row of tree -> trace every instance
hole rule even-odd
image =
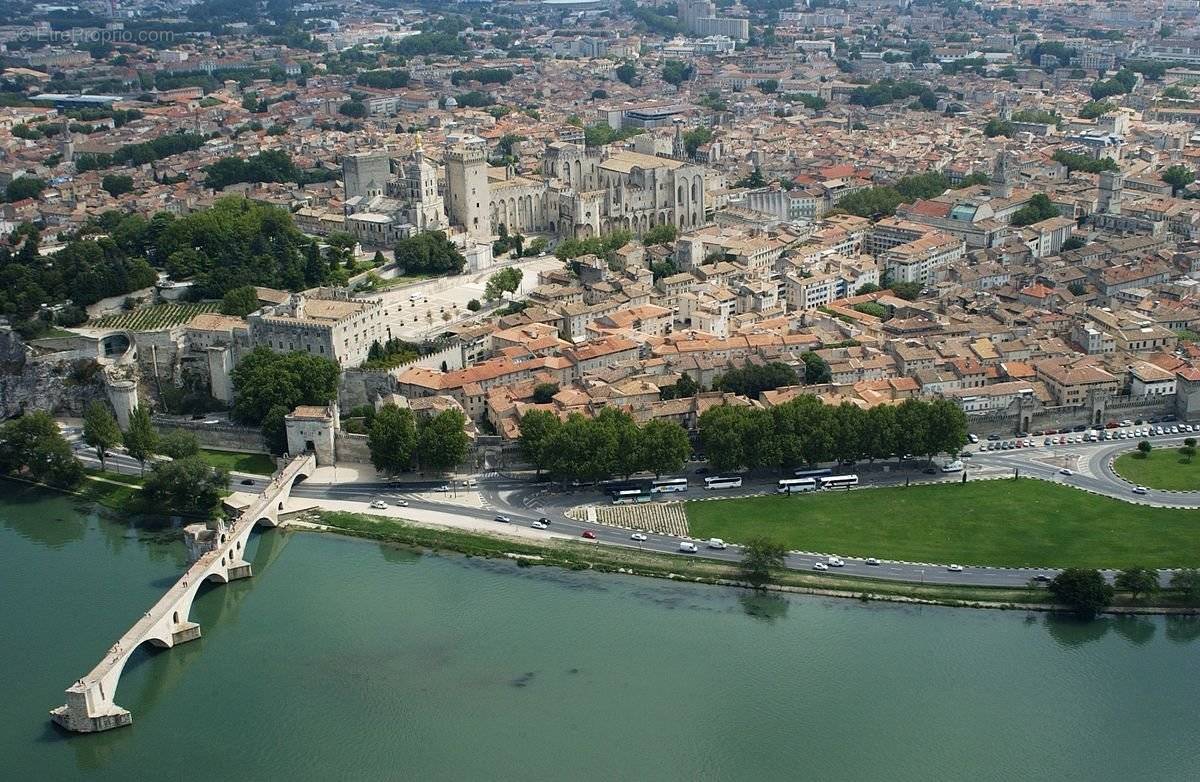
[[[529,410],[520,419],[520,446],[523,458],[540,472],[545,471],[558,480],[598,481],[617,475],[626,477],[639,472],[651,472],[657,475],[676,472],[681,469],[691,451],[688,435],[680,425],[671,421],[653,420],[639,426],[630,415],[616,408],[604,408],[594,419],[573,413],[564,421],[552,412],[541,410]]]
[[[370,420],[368,432],[368,444],[373,465],[381,474],[394,475],[416,469],[444,472],[452,469],[464,462],[468,454],[470,441],[465,429],[466,417],[460,410],[448,409],[431,416],[416,416],[411,409],[385,404]]]
[[[699,418],[699,439],[713,467],[722,471],[744,468],[783,468],[837,461],[842,462],[883,459],[910,454],[931,458],[938,453],[957,454],[968,439],[965,416],[959,406],[948,400],[925,401],[909,399],[898,405],[882,405],[865,410],[849,403],[833,406],[823,404],[817,397],[805,395],[768,409],[719,405],[706,411]]]

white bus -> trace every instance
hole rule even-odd
[[[858,476],[853,474],[845,475],[834,475],[826,477],[820,479],[821,488],[826,489],[847,488],[852,486],[856,486],[860,483]]]
[[[651,485],[651,493],[683,492],[688,490],[688,478],[669,478],[654,480]]]
[[[783,479],[778,482],[777,492],[787,494],[814,491],[819,487],[815,478],[794,478],[792,479]]]
[[[612,501],[613,505],[642,503],[648,502],[652,499],[650,494],[640,489],[629,489],[613,492]]]
[[[732,488],[740,488],[743,484],[742,476],[713,476],[705,478],[705,489],[710,490],[714,490]]]

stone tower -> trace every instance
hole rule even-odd
[[[677,121],[675,125],[675,130],[672,147],[672,157],[676,160],[682,161],[687,158],[686,145],[682,128],[682,123]]]
[[[491,231],[489,210],[490,192],[487,174],[487,156],[483,141],[479,139],[471,139],[454,145],[448,149],[445,156],[446,168],[447,211],[452,223],[463,226],[471,237],[482,242],[490,241]]]
[[[994,198],[1010,198],[1012,193],[1013,173],[1010,155],[1007,150],[1002,150],[997,154],[990,180],[990,195]]]
[[[342,161],[345,196],[347,200],[361,196],[370,198],[384,194],[386,185],[392,174],[390,155],[385,151],[349,154],[344,156]]]
[[[1121,210],[1121,204],[1123,193],[1123,173],[1103,170],[1099,175],[1099,191],[1098,208],[1101,213],[1119,214]]]

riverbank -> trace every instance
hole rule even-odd
[[[516,559],[521,566],[548,566],[574,570],[591,570],[750,589],[734,564],[698,557],[684,557],[625,547],[587,544],[565,539],[536,540],[499,533],[466,532],[417,521],[341,511],[313,511],[287,523],[297,529],[347,535],[396,545],[482,557]],[[1026,611],[1066,611],[1064,607],[1055,605],[1044,588],[1009,589],[1000,587],[947,586],[872,580],[787,570],[774,571],[767,590],[873,601]],[[1123,614],[1200,613],[1198,607],[1179,605],[1168,592],[1155,603],[1134,603],[1122,594],[1106,613]]]

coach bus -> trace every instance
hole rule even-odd
[[[652,498],[651,494],[641,489],[622,489],[612,492],[612,504],[616,505],[642,503],[650,502]]]
[[[847,488],[859,485],[859,479],[857,475],[850,474],[844,475],[832,475],[820,479],[820,484],[822,489],[828,489]]]
[[[654,480],[651,485],[651,493],[683,492],[688,490],[688,478],[666,478]]]
[[[818,487],[816,479],[812,478],[794,478],[792,479],[783,479],[778,482],[777,492],[786,494],[815,491]]]
[[[715,490],[733,488],[740,488],[743,484],[742,476],[711,476],[705,478],[705,489],[710,490]]]

